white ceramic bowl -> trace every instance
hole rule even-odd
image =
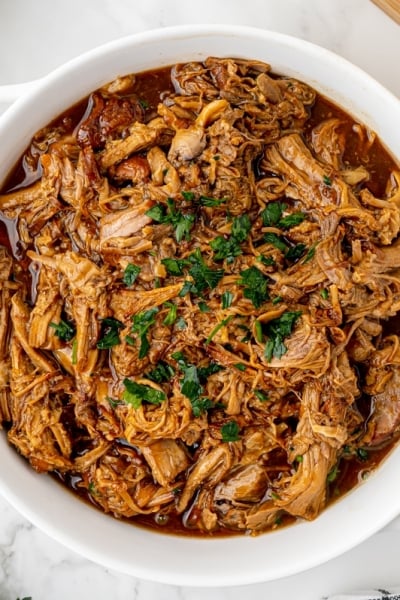
[[[162,535],[120,522],[95,510],[64,489],[48,476],[36,474],[6,442],[6,435],[0,435],[0,492],[33,523],[68,547],[103,565],[141,578],[178,585],[203,586],[224,586],[266,581],[297,573],[335,557],[361,542],[385,525],[400,512],[400,448],[394,451],[368,480],[324,511],[314,522],[298,524],[256,537],[200,539]],[[207,25],[165,29],[132,36],[98,48],[66,64],[42,80],[27,94],[16,102],[0,119],[0,183],[27,146],[32,135],[57,115],[93,90],[119,75],[141,71],[190,59],[202,59],[210,55],[254,58],[269,62],[276,72],[298,77],[332,99],[377,132],[387,147],[395,156],[400,157],[400,102],[369,76],[343,59],[320,47],[281,34],[249,28]]]

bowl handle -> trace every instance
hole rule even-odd
[[[11,104],[20,97],[34,89],[38,84],[40,80],[39,79],[26,82],[14,84],[4,85],[0,85],[0,104]]]

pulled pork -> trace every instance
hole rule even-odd
[[[314,90],[297,80],[272,75],[268,65],[255,61],[210,58],[205,61],[176,65],[170,70],[119,79],[91,95],[79,123],[68,115],[38,133],[23,159],[32,183],[16,185],[0,194],[1,220],[15,228],[16,238],[0,248],[0,416],[11,444],[40,472],[53,472],[108,513],[152,525],[211,534],[218,531],[259,532],[297,518],[314,519],[328,502],[334,484],[340,494],[341,461],[367,462],[367,454],[392,442],[400,428],[400,338],[384,324],[400,310],[400,174],[386,156],[388,185],[375,186],[373,162],[378,141],[338,110],[313,118],[314,105],[321,101]]]

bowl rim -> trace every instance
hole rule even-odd
[[[400,447],[395,448],[371,477],[326,509],[315,521],[297,524],[252,538],[248,536],[209,539],[169,536],[137,528],[132,528],[93,509],[55,484],[50,477],[37,475],[7,444],[5,436],[1,436],[0,443],[3,456],[0,466],[0,493],[24,516],[46,533],[67,547],[102,565],[140,578],[169,584],[205,587],[217,587],[258,583],[290,576],[323,563],[349,550],[375,533],[400,513],[400,496],[388,489],[388,480],[392,490],[399,489],[400,481]],[[224,25],[186,25],[146,31],[123,37],[92,49],[58,67],[39,81],[37,86],[15,102],[0,118],[0,138],[10,136],[22,116],[26,119],[27,114],[41,103],[49,91],[74,81],[78,73],[108,57],[133,48],[179,40],[191,41],[197,38],[250,38],[279,45],[290,53],[300,51],[306,57],[318,56],[324,66],[332,67],[364,89],[373,88],[376,102],[382,102],[400,117],[400,101],[367,73],[340,56],[311,42],[285,34],[253,27]],[[123,541],[125,551],[129,543],[127,530],[132,532],[132,541],[142,544],[133,564],[131,558],[122,554],[119,546]],[[19,148],[37,130],[36,126],[26,129],[24,124],[15,145]],[[164,563],[155,565],[147,559],[155,547],[164,557]],[[85,524],[77,537],[75,515],[84,516]],[[196,550],[198,562],[193,569],[185,559]],[[314,553],[305,552],[305,539],[314,543]],[[240,558],[247,555],[253,559],[241,570]],[[234,567],[222,571],[217,569],[230,560]],[[60,521],[59,490],[62,490],[62,521]],[[173,563],[178,560],[185,562],[185,571]],[[267,553],[266,560],[263,556],[256,560],[255,553]],[[104,552],[103,544],[109,542],[110,552]],[[362,519],[366,510],[369,517],[367,524]],[[286,552],[284,563],[280,558],[279,552]],[[168,550],[172,545],[173,553],[168,557]],[[71,106],[66,99],[65,109]],[[30,494],[26,494],[28,482]],[[360,505],[364,512],[360,515]]]

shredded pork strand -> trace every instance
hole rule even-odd
[[[317,93],[295,79],[272,76],[269,65],[254,61],[211,58],[172,67],[172,83],[156,103],[135,94],[135,77],[119,79],[91,95],[86,113],[70,132],[51,125],[36,135],[24,161],[37,176],[32,185],[15,187],[0,194],[0,216],[5,223],[14,225],[18,242],[0,248],[0,417],[10,441],[38,472],[54,472],[105,511],[117,517],[152,519],[156,527],[167,524],[207,535],[218,531],[261,532],[297,518],[314,519],[325,507],[343,460],[365,461],[368,453],[394,440],[400,428],[400,338],[383,325],[400,310],[400,174],[394,167],[378,196],[368,184],[374,178],[366,160],[361,165],[345,157],[349,136],[354,149],[361,126],[351,132],[339,116],[328,115],[311,128],[308,124]]]

